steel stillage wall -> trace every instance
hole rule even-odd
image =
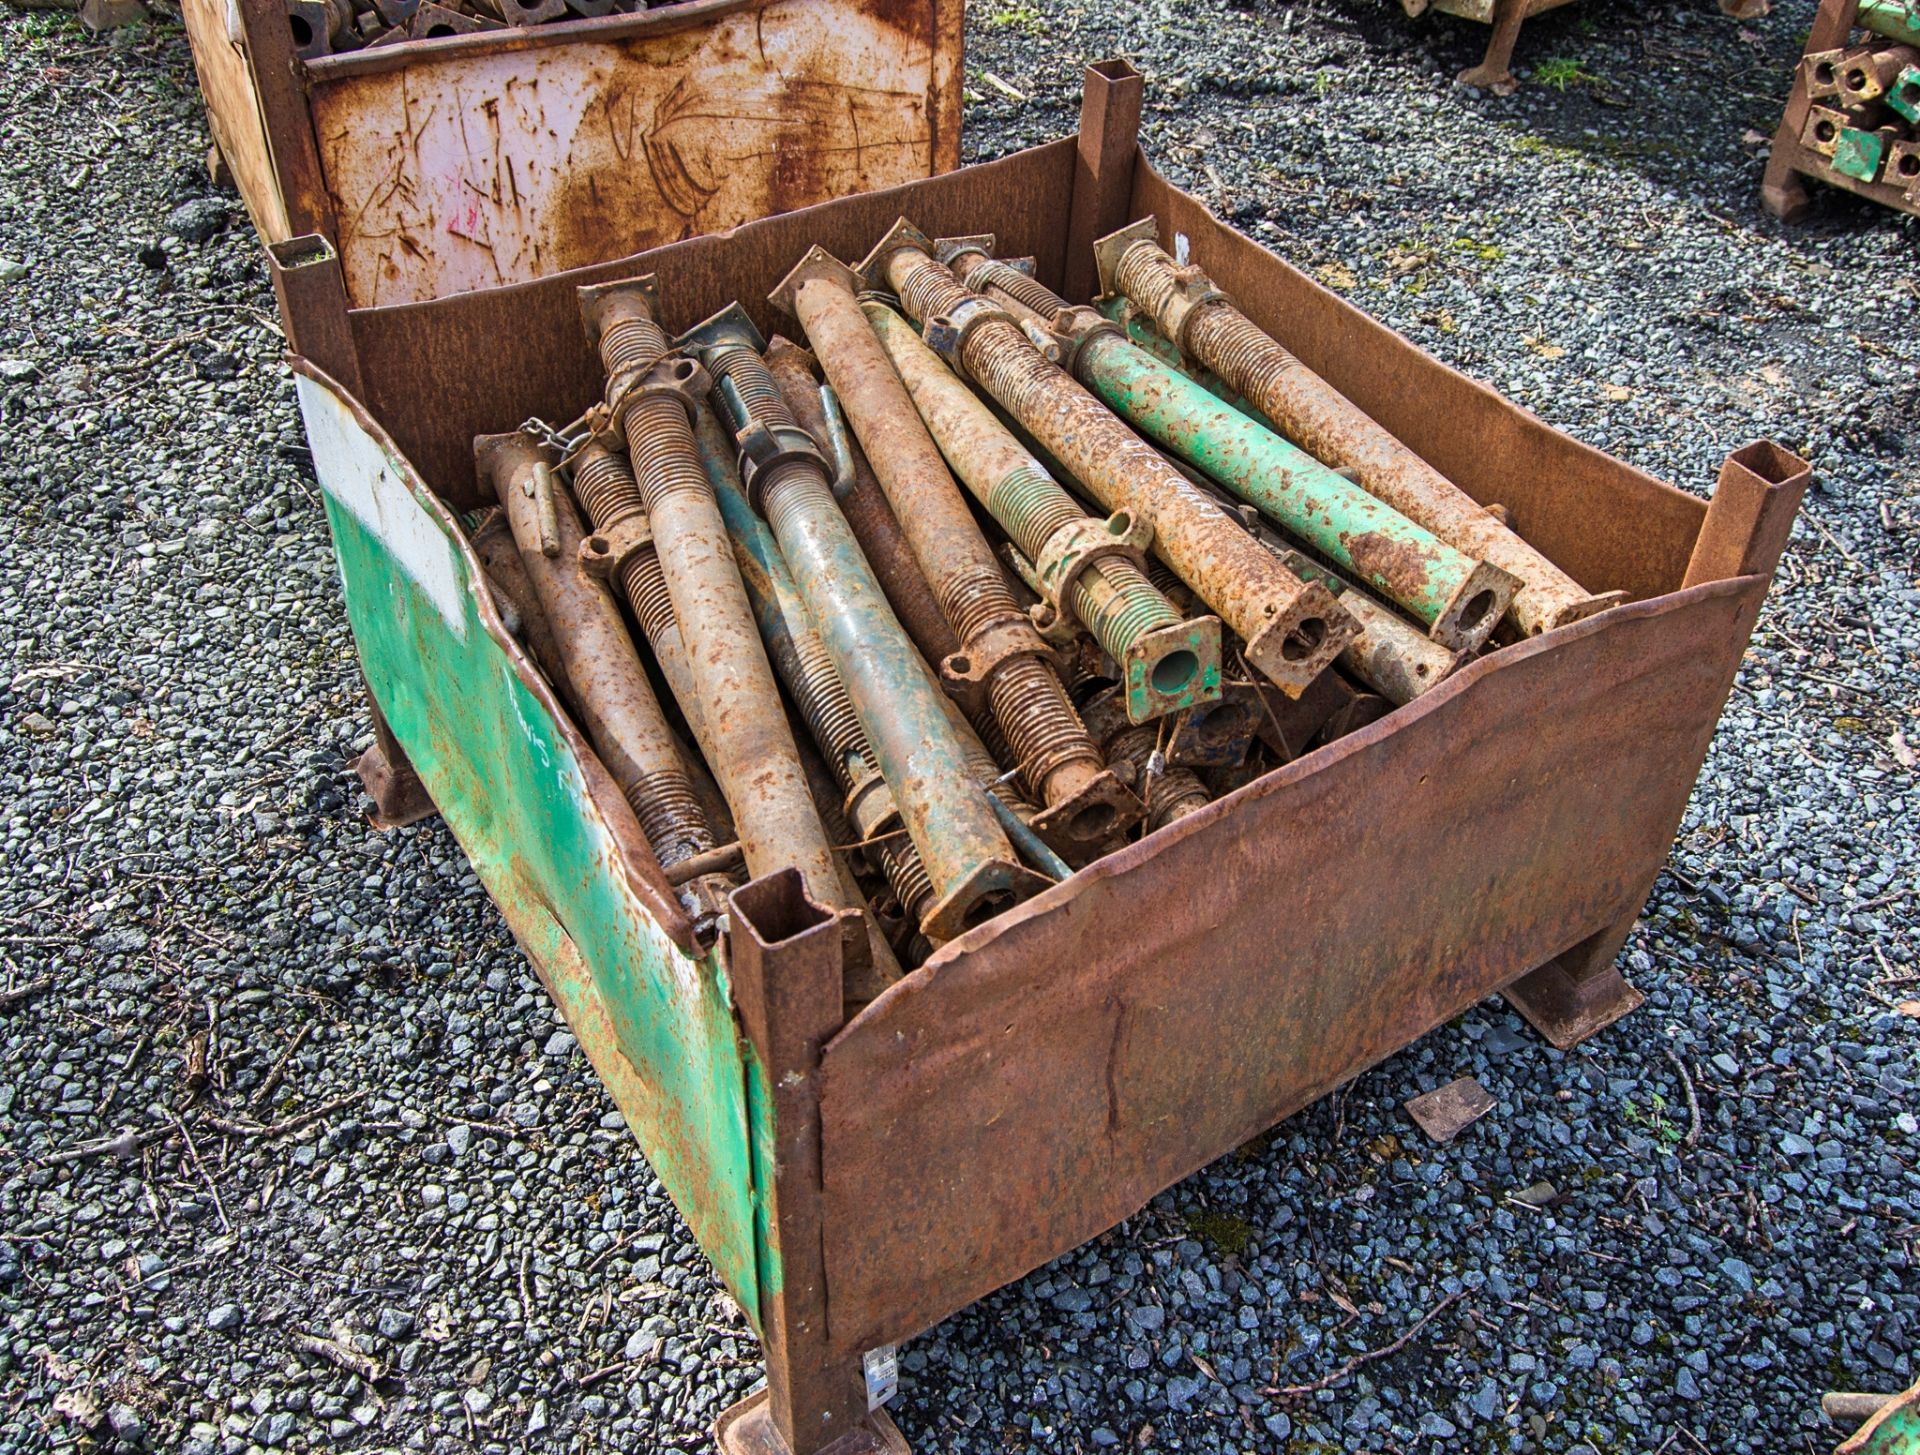
[[[596,794],[592,775],[605,773],[544,686],[506,651],[506,633],[476,583],[480,573],[446,515],[380,432],[329,383],[303,373],[296,384],[342,576],[350,621],[367,681],[440,811],[514,930],[721,1277],[756,1321],[759,1304],[744,1062],[717,953],[691,959],[669,938],[633,882],[634,864],[651,857],[611,781]]]
[[[403,47],[314,63],[311,103],[320,158],[335,213],[349,297],[357,307],[393,305],[519,282],[621,256],[847,194],[892,186],[954,166],[958,153],[959,4],[904,0],[787,0],[736,10],[701,28],[603,37],[589,27],[561,44],[482,45],[493,36],[424,44],[449,50],[404,66]]]

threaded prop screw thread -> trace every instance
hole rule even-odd
[[[1051,319],[1058,311],[1067,306],[1066,301],[1036,279],[1001,261],[983,257],[967,271],[962,280],[969,288],[983,292],[990,287],[1003,293],[1045,318]]]
[[[1013,754],[1029,782],[1035,783],[1048,803],[1057,802],[1082,786],[1105,766],[1057,677],[1045,663],[1034,657],[1017,657],[1003,662],[992,675],[988,688],[994,715],[1005,731]],[[1074,779],[1069,785],[1058,782],[1062,776]],[[1077,767],[1086,771],[1068,773]]]
[[[1148,769],[1157,741],[1156,730],[1146,727],[1128,729],[1116,735],[1108,746],[1109,763],[1126,763],[1132,767],[1134,784],[1147,804],[1146,828],[1150,832],[1197,811],[1211,800],[1206,788],[1191,770],[1177,767],[1164,768],[1158,776],[1149,777]]]
[[[575,491],[596,531],[604,532],[644,512],[644,505],[636,482],[625,460],[596,442],[582,450],[574,465],[573,480]]]
[[[1212,371],[1239,394],[1258,403],[1269,383],[1298,362],[1289,352],[1230,305],[1219,303],[1200,306],[1187,320],[1187,338],[1180,342],[1186,352],[1201,358]],[[1115,288],[1161,321],[1179,286],[1174,263],[1159,249],[1140,244],[1125,250],[1115,270]]]
[[[687,775],[677,768],[644,773],[632,782],[624,794],[662,868],[668,868],[716,846]]]

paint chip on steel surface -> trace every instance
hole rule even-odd
[[[1405,1105],[1407,1112],[1426,1134],[1437,1143],[1446,1143],[1494,1108],[1494,1099],[1472,1076],[1464,1076],[1435,1090],[1412,1098]]]

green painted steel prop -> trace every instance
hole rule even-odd
[[[1021,865],[1009,840],[968,776],[966,761],[919,656],[894,615],[831,493],[828,468],[811,437],[797,427],[760,355],[765,343],[744,311],[733,304],[680,337],[679,345],[695,352],[724,388],[718,392],[740,447],[743,484],[750,504],[768,520],[807,610],[848,693],[938,897],[920,928],[935,942],[945,941],[1045,888],[1048,881]]]
[[[1108,523],[1094,521],[891,307],[870,300],[863,305],[868,320],[955,473],[1009,535],[1029,562],[1057,559],[1066,553],[1053,544],[1065,534]],[[1140,565],[1125,552],[1081,557],[1069,578],[1045,581],[1036,565],[1035,590],[1043,596],[1040,623],[1043,632],[1056,625],[1063,611],[1084,624],[1122,671],[1127,717],[1137,724],[1220,696],[1220,622],[1213,616],[1185,619],[1147,580]]]
[[[971,509],[855,298],[861,280],[817,244],[806,253],[769,299],[799,319],[876,476],[902,525],[911,550],[962,647],[939,666],[948,685],[991,715],[1012,750],[1023,777],[1046,805],[1033,827],[1064,851],[1096,855],[1120,831],[1144,817],[1144,807],[1110,774],[1054,671],[1051,648],[1016,601]]]
[[[1360,634],[1344,649],[1339,660],[1348,671],[1399,706],[1438,685],[1469,658],[1439,645],[1389,610],[1324,566],[1308,566],[1298,552],[1287,552],[1289,568],[1311,579],[1317,571],[1360,625]],[[1232,408],[1270,430],[1270,422],[1216,376],[1180,354],[1148,316],[1122,296],[1110,295],[1097,304],[1103,316],[1124,330],[1130,340],[1162,364],[1177,371]]]
[[[733,543],[736,562],[766,647],[837,783],[845,817],[860,841],[870,845],[904,912],[917,927],[934,903],[933,887],[910,841],[892,835],[902,823],[891,790],[875,764],[874,754],[825,646],[813,627],[772,532],[749,505],[740,485],[734,449],[711,411],[703,406],[695,429],[703,463]]]
[[[1873,131],[1847,126],[1840,129],[1832,157],[1832,165],[1835,171],[1862,181],[1872,181],[1879,175],[1889,146],[1894,138],[1891,127]]]
[[[1299,696],[1359,630],[1325,589],[1306,585],[1279,566],[1217,504],[1164,461],[1067,373],[1044,357],[1007,313],[992,301],[961,286],[931,255],[932,242],[906,219],[899,219],[857,269],[871,284],[891,289],[926,332],[927,342],[996,400],[1108,508],[1152,525],[1155,551],[1245,642],[1248,662],[1291,696]]]
[[[1459,651],[1482,646],[1506,610],[1518,584],[1507,572],[1467,556],[1130,342],[1117,328],[1089,310],[1075,308],[1057,315],[1054,332],[1071,355],[1074,375],[1137,428],[1324,553],[1331,560],[1426,624],[1434,640]]]
[[[1856,24],[1881,36],[1920,47],[1920,7],[1910,6],[1902,0],[1861,0],[1855,18]]]
[[[1161,363],[1175,369],[1239,412],[1271,429],[1272,425],[1258,409],[1216,375],[1185,356],[1160,330],[1151,317],[1123,295],[1109,294],[1097,300],[1095,306],[1104,318],[1120,327],[1129,339]]]
[[[1593,596],[1303,364],[1238,310],[1196,266],[1179,264],[1158,246],[1156,221],[1145,217],[1096,242],[1096,254],[1103,291],[1124,294],[1151,315],[1165,336],[1256,406],[1285,435],[1326,465],[1352,467],[1362,488],[1459,550],[1495,566],[1522,582],[1509,610],[1519,630],[1529,635],[1587,617],[1623,599],[1620,593]]]
[[[1904,67],[1886,93],[1885,99],[1888,105],[1912,123],[1920,123],[1920,66],[1909,65]]]

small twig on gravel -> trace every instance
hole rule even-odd
[[[49,975],[0,992],[0,1007],[6,1007],[34,997],[50,989],[54,982],[53,977]]]
[[[1029,97],[989,70],[982,73],[984,80],[1009,99],[1021,103],[1028,101]]]
[[[1694,1081],[1683,1060],[1670,1048],[1662,1047],[1663,1052],[1679,1073],[1684,1089],[1690,1117],[1690,1128],[1682,1143],[1684,1148],[1691,1149],[1698,1143],[1702,1127],[1701,1116]]]
[[[105,364],[101,367],[103,372],[119,374],[130,374],[143,372],[193,343],[202,341],[209,337],[210,331],[204,330],[194,334],[177,337],[144,356],[135,360]]]
[[[660,1358],[660,1346],[656,1344],[632,1360],[624,1359],[601,1367],[579,1376],[574,1382],[576,1388],[585,1389],[620,1371],[638,1371],[652,1366]]]
[[[279,1087],[291,1058],[298,1052],[312,1032],[313,1024],[309,1022],[301,1026],[291,1042],[276,1060],[264,1082],[248,1103],[249,1111],[257,1118],[266,1114],[273,1094]]]
[[[465,1126],[478,1131],[512,1140],[520,1133],[518,1128],[493,1121],[485,1121],[462,1117],[449,1113],[439,1112],[434,1114],[443,1122]]]
[[[605,1261],[616,1253],[630,1241],[631,1235],[623,1232],[614,1242],[593,1257],[585,1266],[583,1272],[590,1273]]]
[[[298,1115],[270,1125],[262,1125],[233,1121],[209,1115],[203,1118],[205,1125],[224,1134],[273,1140],[302,1129],[336,1112],[357,1104],[372,1094],[369,1088],[356,1093],[329,1101]]]
[[[175,1133],[175,1126],[163,1126],[136,1133],[132,1128],[127,1128],[112,1136],[81,1143],[42,1159],[42,1165],[60,1165],[82,1161],[101,1155],[110,1154],[123,1158],[135,1157],[144,1147],[171,1138]]]
[[[195,1167],[209,1191],[224,1230],[231,1235],[233,1229],[217,1186],[207,1171],[190,1134],[187,1130],[184,1122],[176,1115],[173,1120],[185,1143]]]
[[[1424,1327],[1451,1305],[1465,1296],[1465,1289],[1448,1295],[1389,1345],[1357,1355],[1329,1374],[1309,1384],[1271,1387],[1262,1390],[1263,1394],[1278,1397],[1302,1397],[1330,1388],[1346,1379],[1361,1368],[1397,1353],[1415,1338]]]
[[[181,1075],[183,1096],[182,1107],[191,1106],[209,1081],[209,1062],[212,1032],[210,1028],[193,1036],[189,1041]]]
[[[315,1356],[357,1376],[368,1385],[375,1385],[386,1376],[387,1369],[384,1364],[339,1340],[296,1331],[291,1336],[292,1345],[299,1352]]]
[[[1864,565],[1833,534],[1821,520],[1803,506],[1801,512],[1802,516],[1810,522],[1826,540],[1831,545],[1856,569],[1865,570]]]

